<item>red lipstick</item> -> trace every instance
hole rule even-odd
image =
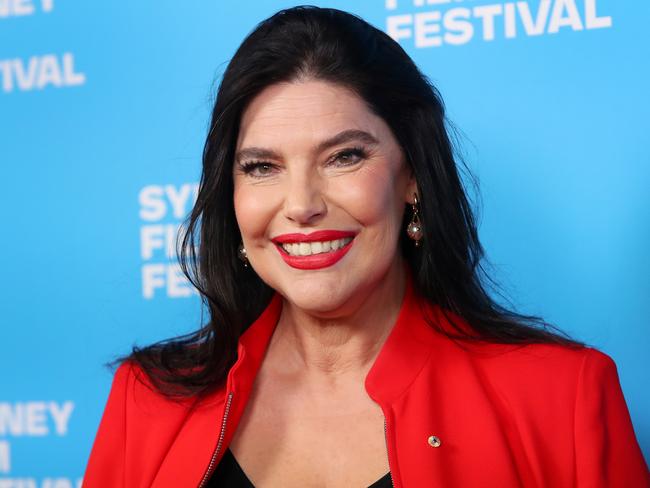
[[[326,252],[304,256],[294,256],[289,254],[282,248],[282,244],[293,243],[305,243],[321,241],[329,241],[351,237],[354,238],[357,234],[351,231],[329,230],[322,230],[306,234],[298,233],[282,234],[271,239],[276,245],[278,251],[285,262],[290,266],[297,269],[309,270],[325,268],[333,265],[344,257],[350,249],[354,241],[354,239],[341,248]]]

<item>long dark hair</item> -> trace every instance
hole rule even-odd
[[[551,343],[580,346],[538,318],[516,313],[499,304],[490,294],[493,283],[483,269],[483,250],[478,238],[474,215],[463,184],[448,131],[443,103],[439,94],[396,41],[358,17],[336,9],[302,6],[281,11],[260,23],[243,42],[230,62],[220,84],[203,153],[203,169],[197,201],[188,219],[178,257],[184,272],[199,291],[210,320],[197,332],[142,348],[135,347],[129,359],[138,364],[162,393],[173,397],[205,393],[221,384],[236,359],[238,338],[268,304],[273,292],[250,268],[243,267],[237,255],[240,236],[234,212],[232,167],[241,116],[250,101],[270,84],[301,79],[318,79],[338,84],[352,90],[390,127],[414,173],[420,198],[420,216],[424,233],[421,246],[416,249],[403,235],[400,248],[411,270],[416,291],[428,301],[451,313],[450,318],[461,317],[473,330],[469,332],[459,325],[451,335],[457,338],[514,344]]]

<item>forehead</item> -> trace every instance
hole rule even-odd
[[[333,83],[319,80],[309,80],[274,84],[266,88],[252,100],[242,116],[237,144],[238,148],[248,144],[275,146],[279,143],[295,142],[299,139],[320,140],[329,137],[334,133],[344,130],[359,129],[373,133],[377,137],[384,135],[388,129],[384,121],[370,110],[363,99],[347,88]]]

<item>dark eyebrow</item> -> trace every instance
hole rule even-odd
[[[315,152],[321,152],[331,147],[357,140],[369,145],[374,145],[380,143],[375,137],[366,131],[355,129],[349,129],[341,132],[328,139],[325,140],[318,144]],[[237,162],[247,158],[256,159],[281,159],[281,157],[273,150],[256,147],[251,147],[242,149],[236,153],[235,158]]]
[[[237,152],[235,156],[235,161],[240,162],[244,159],[264,160],[269,159],[280,159],[280,156],[272,150],[262,148],[254,147],[245,148]]]
[[[369,133],[362,130],[351,129],[343,131],[328,139],[320,143],[317,147],[317,151],[321,152],[331,147],[353,141],[354,140],[358,140],[370,145],[378,144],[378,140]]]

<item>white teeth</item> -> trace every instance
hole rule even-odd
[[[307,243],[309,242],[295,243],[286,243],[282,244],[282,248],[289,254],[293,256],[308,256],[310,255],[324,253],[337,250],[345,246],[352,241],[352,237],[348,237],[329,241],[322,241]]]
[[[309,243],[304,242],[299,244],[299,251],[300,255],[305,256],[311,255],[311,247]]]

